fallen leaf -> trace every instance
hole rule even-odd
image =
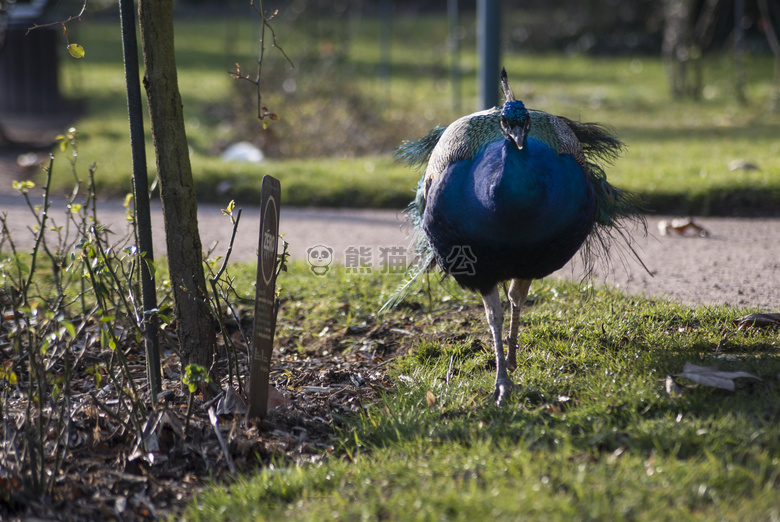
[[[171,429],[180,439],[185,439],[185,434],[184,427],[180,419],[172,412],[168,411],[164,411],[160,421],[160,429],[167,427]]]
[[[753,313],[734,320],[733,321],[734,325],[738,326],[739,329],[751,327],[763,327],[776,326],[780,325],[780,313]]]
[[[678,397],[682,396],[683,391],[681,387],[675,382],[673,376],[667,376],[665,382],[665,389],[667,393],[670,397]]]
[[[708,237],[709,233],[706,229],[695,223],[690,217],[685,219],[674,219],[670,221],[664,220],[659,221],[658,225],[659,233],[664,236],[674,234],[681,235],[685,235],[689,232],[700,237]]]
[[[704,386],[709,386],[734,391],[735,388],[734,379],[742,377],[760,380],[760,378],[750,373],[742,371],[731,372],[718,370],[718,366],[699,366],[686,361],[682,373],[674,375],[677,377],[686,378]]]
[[[429,408],[435,407],[436,403],[436,399],[432,391],[428,390],[426,393],[426,401]]]
[[[290,400],[288,399],[274,387],[269,384],[268,389],[268,397],[267,408],[270,410],[278,407],[284,405],[289,404]]]
[[[618,448],[613,451],[607,458],[607,462],[609,463],[613,463],[619,459],[625,451],[626,451],[627,447],[625,444],[621,444]]]
[[[729,169],[733,171],[738,170],[755,170],[759,171],[761,170],[759,166],[753,163],[749,162],[745,160],[738,159],[733,161],[729,163]]]
[[[219,399],[216,408],[216,415],[235,414],[245,414],[247,410],[246,404],[243,398],[235,391],[231,385],[225,386],[225,392],[222,398]]]

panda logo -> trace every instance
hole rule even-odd
[[[310,268],[313,273],[318,276],[324,276],[329,271],[333,258],[333,248],[323,245],[317,245],[307,249],[307,259],[310,265]]]

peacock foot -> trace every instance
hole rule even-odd
[[[493,399],[498,406],[501,406],[506,399],[511,395],[511,391],[514,386],[513,382],[508,378],[504,379],[496,379],[495,390],[493,394]]]

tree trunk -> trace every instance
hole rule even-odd
[[[774,70],[774,84],[772,93],[770,96],[770,102],[769,109],[771,113],[777,112],[780,101],[780,43],[774,29],[771,9],[767,0],[758,0],[759,9],[765,24],[765,32],[770,47],[775,57]]]
[[[690,53],[692,45],[691,22],[692,0],[663,0],[664,25],[662,51],[664,65],[669,82],[672,96],[676,99],[684,97],[688,91],[687,66],[691,58]]]
[[[216,344],[214,323],[208,305],[202,257],[202,246],[198,231],[197,206],[184,124],[182,102],[178,88],[173,35],[173,0],[139,0],[139,15],[145,72],[143,83],[146,88],[165,227],[168,262],[174,300],[174,309],[181,355],[182,374],[188,364],[198,364],[208,369],[212,367]]]

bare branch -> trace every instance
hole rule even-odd
[[[282,48],[278,45],[275,31],[269,22],[278,14],[278,10],[266,16],[266,13],[263,0],[250,0],[250,5],[261,19],[261,25],[260,46],[257,64],[257,73],[254,79],[247,75],[241,75],[240,66],[236,63],[236,72],[229,73],[235,79],[240,79],[248,81],[254,84],[257,90],[257,111],[258,119],[262,120],[265,129],[271,120],[279,120],[278,116],[270,111],[267,107],[263,105],[261,87],[262,68],[265,50],[265,31],[267,27],[270,32],[272,40],[272,47],[276,48],[284,57],[290,66],[294,68],[293,62]]]
[[[64,27],[68,23],[75,20],[81,20],[81,18],[85,12],[87,7],[88,0],[84,0],[81,10],[77,15],[70,16],[68,19],[44,24],[35,24],[27,29],[27,32],[24,34],[29,34],[30,31],[41,28],[49,27],[57,25],[61,25]]]

